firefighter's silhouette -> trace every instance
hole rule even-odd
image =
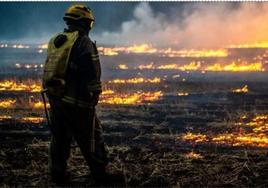
[[[107,159],[102,136],[102,129],[99,121],[96,116],[95,107],[97,105],[101,91],[101,81],[100,83],[101,70],[98,52],[95,43],[92,42],[88,36],[89,31],[93,28],[94,18],[92,11],[88,7],[79,4],[73,5],[67,9],[64,18],[67,27],[64,31],[51,38],[48,45],[48,53],[44,68],[43,81],[43,86],[46,90],[50,105],[50,109],[49,114],[51,123],[50,128],[52,136],[49,153],[49,168],[52,180],[57,183],[64,182],[66,173],[67,160],[70,154],[70,147],[72,140],[76,141],[91,171],[91,173],[95,181],[105,183],[107,175],[105,168],[107,164]]]

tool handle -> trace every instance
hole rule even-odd
[[[94,107],[93,114],[92,126],[91,141],[91,152],[94,153],[95,151],[95,109]]]
[[[47,118],[48,126],[50,126],[50,121],[47,108],[46,103],[45,94],[47,91],[47,89],[45,89],[41,91],[41,95],[43,100],[45,112],[46,118]]]

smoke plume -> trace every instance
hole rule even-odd
[[[268,4],[262,3],[242,3],[235,7],[235,4],[227,3],[190,3],[186,6],[186,9],[191,9],[192,11],[185,10],[185,16],[180,16],[174,12],[173,19],[169,19],[164,13],[155,13],[148,3],[140,3],[135,8],[133,12],[133,19],[122,23],[118,32],[103,32],[95,37],[99,42],[108,44],[127,45],[145,43],[149,43],[157,46],[179,48],[219,48],[234,44],[255,43],[255,42],[268,41],[268,23],[265,22],[268,20]]]

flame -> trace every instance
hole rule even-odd
[[[35,109],[43,109],[44,107],[44,103],[41,101],[35,101],[37,102],[30,103],[30,106]],[[46,105],[47,108],[50,108],[50,104],[48,102]]]
[[[196,153],[192,151],[193,152],[190,152],[186,154],[185,155],[186,158],[193,159],[201,159],[204,157],[200,154]]]
[[[201,50],[196,50],[192,49],[188,50],[173,50],[170,48],[169,48],[165,50],[159,50],[159,53],[163,53],[165,55],[163,56],[174,57],[190,57],[194,58],[207,57],[227,57],[228,55],[228,51],[225,49],[209,50],[205,49]]]
[[[265,71],[264,67],[263,69],[263,64],[262,62],[258,62],[249,64],[245,63],[241,63],[239,64],[235,62],[230,63],[232,64],[222,65],[217,63],[209,66],[205,68],[205,71],[224,71],[237,72],[241,72],[258,71]]]
[[[218,144],[222,144],[236,146],[250,146],[263,147],[267,147],[268,145],[268,139],[266,134],[256,134],[252,133],[241,135],[233,133],[226,133],[214,137],[213,139],[212,137],[212,141]]]
[[[246,44],[235,45],[231,45],[227,48],[268,48],[268,42],[256,42],[258,43]]]
[[[18,122],[29,123],[40,123],[44,121],[46,119],[42,117],[23,117],[21,118],[15,118],[13,119],[20,121]],[[14,117],[8,115],[0,115],[0,121],[10,120]]]
[[[169,64],[165,65],[162,65],[157,67],[157,69],[179,69],[177,64]]]
[[[145,43],[143,44],[131,46],[127,48],[126,49],[127,52],[130,53],[157,53],[157,49],[152,47],[152,45],[146,44]]]
[[[253,127],[253,132],[258,133],[264,133],[268,131],[268,115],[259,115],[257,116],[250,121],[251,122],[246,123],[246,127],[247,126]]]
[[[100,94],[104,95],[108,95],[116,93],[112,90],[108,89],[108,90],[101,91],[103,92]]]
[[[106,95],[102,95],[101,98],[100,103],[107,104],[140,104],[144,102],[149,102],[158,100],[158,99],[163,95],[161,91],[153,92],[142,92],[140,91],[133,94],[117,94],[113,95],[113,94]]]
[[[157,69],[177,69],[183,71],[190,71],[190,70],[194,71],[198,70],[201,66],[201,63],[199,62],[191,62],[188,64],[184,64],[186,65],[179,66],[176,64],[170,64],[158,66]]]
[[[214,50],[210,49],[204,49],[200,50],[190,49],[177,50],[169,48],[164,48],[162,49],[154,47],[151,44],[143,43],[138,45],[136,44],[132,45],[134,46],[122,47],[99,47],[98,49],[102,55],[112,56],[117,55],[120,53],[127,54],[131,53],[138,54],[156,54],[160,56],[175,57],[184,57],[182,58],[189,57],[195,58],[206,57],[227,57],[229,52],[225,49],[218,49]]]
[[[145,69],[154,69],[154,65],[155,64],[151,63],[147,65],[140,65],[139,64],[138,69],[142,69],[140,70]]]
[[[210,65],[206,66],[202,66],[201,62],[199,61],[193,61],[188,64],[186,64],[181,66],[177,64],[168,64],[156,66],[153,63],[145,65],[140,65],[136,68],[139,69],[163,69],[172,70],[191,71],[202,71],[203,75],[206,71],[221,72],[219,71],[239,72],[244,72],[261,71],[265,71],[265,69],[262,62],[249,63],[245,62],[233,62],[229,64],[223,64],[217,63]]]
[[[0,100],[0,107],[3,108],[9,108],[14,107],[14,105],[16,102],[16,100],[14,99],[7,99],[3,100]]]
[[[195,71],[199,69],[201,67],[201,63],[199,62],[190,62],[190,64],[184,65],[178,68],[182,71],[191,71],[189,70],[194,71]]]
[[[116,51],[120,51],[116,48],[110,48],[98,47],[98,50],[100,54],[107,56],[114,56],[118,55],[118,52]]]
[[[198,133],[196,134],[189,132],[180,136],[179,139],[190,142],[199,143],[211,143],[223,145],[236,146],[241,146],[264,147],[268,147],[268,115],[262,114],[260,115],[256,115],[254,118],[250,119],[245,116],[240,117],[240,122],[239,122],[234,125],[239,126],[239,127],[238,131],[228,132],[220,134],[214,135],[216,136],[211,135],[209,136],[204,134]]]
[[[13,118],[10,116],[4,115],[0,115],[0,121],[11,120]]]
[[[196,134],[194,133],[189,132],[183,135],[182,136],[182,140],[187,141],[193,142],[196,143],[204,142],[208,140],[206,135],[199,133]]]
[[[117,67],[120,67],[118,68],[124,70],[128,69],[127,65],[123,64],[121,64]]]
[[[151,79],[139,78],[125,79],[127,80],[121,79],[117,79],[107,82],[110,83],[115,83],[119,84],[130,83],[134,84],[143,83],[160,83],[160,78],[154,77],[156,78]]]
[[[179,91],[178,96],[188,96],[190,94],[186,92],[180,92]]]
[[[0,82],[0,91],[25,91],[36,92],[40,92],[42,89],[41,85],[36,81],[30,80],[26,81],[26,83],[22,83],[12,80],[5,80]]]
[[[247,93],[249,90],[247,85],[246,84],[243,88],[239,88],[232,90],[234,93]]]
[[[21,117],[21,122],[28,123],[40,123],[44,121],[44,118],[42,117],[23,117],[22,119]]]

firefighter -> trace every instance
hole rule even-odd
[[[70,153],[70,147],[72,140],[75,140],[81,151],[90,169],[92,176],[97,183],[105,183],[108,177],[106,173],[107,156],[102,136],[102,130],[99,119],[96,117],[95,106],[98,104],[99,96],[101,92],[101,70],[98,52],[95,43],[91,41],[88,35],[93,26],[95,20],[92,11],[84,5],[79,4],[70,6],[66,11],[63,18],[68,28],[51,38],[48,47],[48,53],[44,68],[43,81],[43,86],[46,90],[50,105],[50,109],[49,113],[50,119],[51,140],[49,152],[49,169],[52,181],[58,184],[64,183],[66,178],[66,169],[67,163]]]

